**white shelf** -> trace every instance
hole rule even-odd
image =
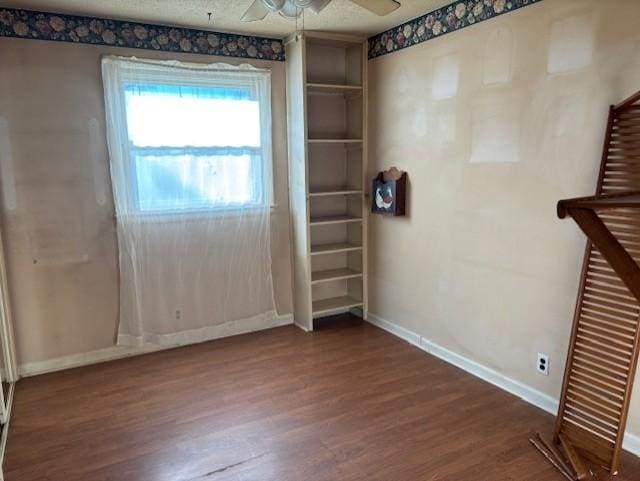
[[[312,284],[316,284],[324,282],[328,282],[362,277],[362,272],[347,268],[343,268],[339,269],[335,269],[320,271],[312,272],[311,279]]]
[[[342,188],[332,188],[334,189],[315,190],[310,192],[309,195],[311,197],[324,197],[328,196],[351,195],[362,195],[363,191],[358,189]]]
[[[319,83],[312,82],[307,84],[307,91],[310,93],[324,93],[361,95],[363,88],[359,85],[347,85],[341,84]]]
[[[343,296],[341,297],[330,298],[321,300],[313,301],[312,306],[312,312],[314,317],[317,316],[329,314],[336,311],[339,311],[357,307],[363,307],[363,301],[347,296]]]
[[[336,138],[309,138],[307,143],[314,144],[361,144],[364,140],[360,139]]]
[[[339,224],[349,223],[362,222],[362,217],[345,216],[334,216],[312,217],[310,220],[310,225],[313,226]]]
[[[333,243],[331,244],[323,244],[311,246],[311,255],[319,255],[340,253],[356,251],[362,250],[363,246],[358,244],[346,243]]]

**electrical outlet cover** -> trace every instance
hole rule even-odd
[[[537,358],[537,364],[536,366],[539,373],[549,376],[549,356],[546,354],[542,353],[538,353]]]

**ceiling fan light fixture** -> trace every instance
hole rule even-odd
[[[289,19],[295,19],[301,16],[305,9],[310,9],[314,14],[318,14],[333,0],[254,0],[242,17],[242,21],[249,22],[263,20],[271,12],[278,13],[283,17]],[[387,15],[400,7],[400,3],[395,0],[347,0],[360,6],[368,11],[381,16]]]
[[[294,19],[298,17],[302,14],[302,8],[297,7],[294,1],[287,0],[282,7],[278,12],[282,17],[290,19]]]

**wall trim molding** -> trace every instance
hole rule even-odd
[[[293,324],[293,314],[286,314],[276,318],[260,329],[238,329],[226,332],[222,335],[208,337],[197,343],[184,343],[169,345],[148,344],[141,347],[113,346],[84,353],[75,354],[38,362],[26,363],[19,365],[18,370],[20,377],[27,377],[79,367],[155,352],[224,338]]]
[[[188,53],[276,61],[285,61],[283,39],[146,23],[23,9],[0,8],[0,37],[55,41],[83,44],[142,49],[169,52]],[[421,43],[539,2],[544,0],[457,0],[449,4],[370,37],[368,41],[368,58],[373,59]]]
[[[541,2],[543,0],[457,0],[449,4],[368,38],[368,58],[372,59],[416,45],[442,36],[513,11]]]
[[[396,336],[428,353],[512,394],[537,407],[555,416],[558,410],[559,400],[518,381],[512,379],[471,359],[456,353],[425,338],[414,332],[370,312],[366,321]],[[623,449],[640,457],[640,436],[626,431],[623,445]]]
[[[71,15],[22,9],[0,8],[0,37],[10,37],[23,39],[57,41],[71,43],[142,49],[158,51],[186,53],[276,61],[285,61],[284,45],[281,39],[169,26],[86,16]]]

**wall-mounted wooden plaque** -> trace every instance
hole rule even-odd
[[[405,216],[405,211],[407,180],[407,176],[406,172],[400,170],[393,166],[391,169],[380,172],[373,181],[372,194],[372,213],[396,216]]]

